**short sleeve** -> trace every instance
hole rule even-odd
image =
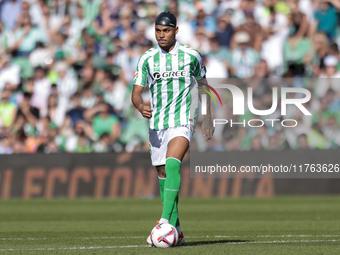
[[[195,65],[194,63],[195,68],[194,71],[194,75],[197,80],[202,79],[206,74],[206,68],[201,55],[198,51],[196,51],[197,53],[195,57]]]
[[[145,87],[148,79],[148,58],[142,55],[139,60],[138,62],[136,71],[134,75],[133,84]]]

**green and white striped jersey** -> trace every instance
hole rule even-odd
[[[147,51],[140,57],[134,79],[133,84],[145,87],[147,84],[150,89],[150,96],[151,108],[153,109],[152,116],[150,120],[150,128],[156,130],[165,129],[186,124],[190,124],[194,117],[190,111],[193,103],[193,99],[192,93],[198,94],[198,90],[192,90],[197,80],[202,79],[205,75],[206,69],[201,56],[199,52],[185,45],[176,42],[175,46],[170,52],[166,52],[157,45]]]

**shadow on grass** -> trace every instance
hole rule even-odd
[[[229,240],[221,240],[205,241],[189,242],[184,242],[186,243],[182,246],[193,246],[204,245],[215,244],[232,243],[241,243],[250,242],[247,240],[233,240],[227,239]]]

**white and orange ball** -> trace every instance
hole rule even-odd
[[[160,248],[166,248],[175,246],[178,240],[178,233],[175,227],[170,224],[164,223],[162,224],[158,224],[152,229],[151,234],[151,239],[153,246]]]

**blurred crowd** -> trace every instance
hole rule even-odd
[[[200,51],[207,68],[207,77],[221,80],[237,78],[242,89],[253,87],[254,103],[260,109],[268,109],[271,105],[271,88],[278,85],[277,79],[282,78],[280,85],[307,88],[312,92],[312,100],[308,103],[313,114],[311,118],[305,118],[299,110],[288,113],[299,120],[299,126],[293,129],[273,128],[266,125],[260,128],[229,127],[217,128],[213,141],[207,143],[196,135],[192,145],[200,150],[250,150],[313,149],[340,148],[340,79],[339,51],[340,39],[339,18],[340,4],[339,0],[189,0],[170,1],[150,0],[139,1],[135,0],[2,0],[0,6],[0,154],[23,153],[92,152],[148,151],[148,121],[131,105],[130,98],[133,76],[140,55],[157,43],[154,34],[154,22],[160,11],[169,10],[177,16],[179,31],[177,38],[180,43],[186,44]],[[215,108],[215,115],[223,114],[232,119],[230,103],[221,108]],[[145,91],[144,101],[148,101],[148,91]],[[255,117],[248,114],[247,119]]]

